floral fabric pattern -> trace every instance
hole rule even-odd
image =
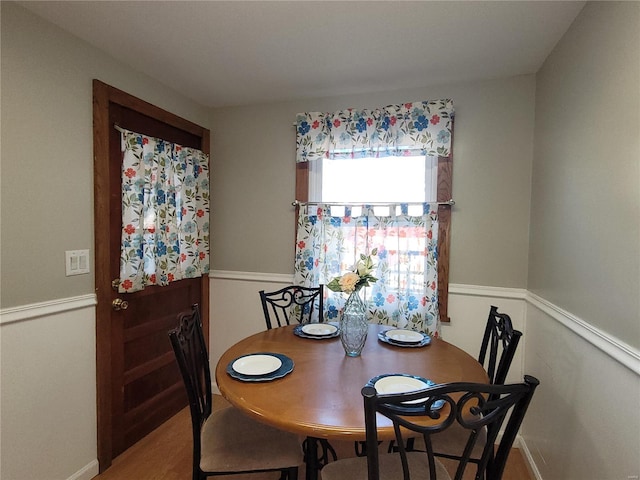
[[[122,171],[122,226],[119,293],[128,293],[139,291],[150,285],[166,286],[171,282],[187,278],[197,278],[209,272],[209,158],[202,151],[125,130],[120,137],[123,154]]]
[[[352,214],[361,207],[346,206],[342,216],[332,215],[332,206],[327,204],[305,205],[300,207],[294,269],[294,284],[308,286],[328,283],[343,272],[352,269],[361,254],[367,254],[377,248],[377,265],[372,274],[379,280],[365,290],[365,302],[368,307],[370,321],[377,323],[415,330],[438,336],[439,332],[437,273],[437,237],[438,231],[437,204],[424,203],[422,215],[408,215],[406,205],[390,205],[390,215],[375,215],[373,207],[363,205],[359,215]],[[345,300],[344,295],[325,289],[325,320],[336,321]]]
[[[336,159],[396,156],[417,156],[423,155],[450,157],[451,147],[452,120],[454,115],[453,102],[449,99],[433,101],[426,101],[393,105],[378,109],[356,111],[351,109],[330,113],[315,112],[298,114],[296,122],[296,137],[297,149],[296,162],[304,162],[324,158]]]

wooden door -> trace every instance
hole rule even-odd
[[[120,135],[115,126],[209,152],[209,131],[190,122],[94,79],[94,173],[96,288],[98,304],[96,313],[98,458],[101,472],[110,466],[114,458],[187,405],[186,394],[168,337],[167,332],[176,325],[176,315],[196,303],[200,304],[205,336],[208,340],[208,277],[178,281],[164,287],[152,286],[135,293],[119,294],[111,282],[119,277],[121,221],[121,176],[122,154],[120,146]],[[118,299],[127,302],[128,308],[116,310],[112,303]]]

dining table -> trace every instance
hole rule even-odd
[[[229,403],[254,419],[282,430],[294,433],[306,438],[304,443],[307,480],[316,480],[322,464],[318,459],[318,444],[327,441],[364,441],[366,437],[361,389],[367,384],[386,377],[417,379],[427,383],[470,382],[488,383],[487,373],[479,362],[466,352],[442,339],[421,334],[424,341],[389,341],[397,329],[384,325],[370,324],[365,345],[360,355],[355,357],[346,356],[336,328],[335,333],[319,335],[305,334],[301,325],[291,325],[262,331],[241,340],[232,346],[220,357],[215,370],[215,379],[220,392]],[[395,439],[392,423],[381,416],[378,423],[378,436],[381,441]],[[276,365],[265,367],[264,359],[276,361]]]

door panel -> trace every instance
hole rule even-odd
[[[98,456],[101,472],[106,469],[114,458],[187,405],[186,395],[167,333],[176,323],[177,313],[189,309],[194,302],[200,304],[206,339],[208,337],[208,277],[182,280],[164,287],[150,286],[139,292],[120,294],[110,283],[119,276],[121,222],[121,175],[122,153],[120,149],[120,135],[115,126],[209,152],[209,131],[98,81],[94,81],[94,155],[96,266],[96,290],[98,299],[96,332],[97,350],[98,440]],[[127,309],[115,310],[111,304],[116,298],[128,302]]]
[[[167,334],[170,329],[175,327],[177,313],[200,301],[200,279],[186,279],[164,287],[152,286],[140,292],[113,295],[128,302],[128,309],[112,313],[112,327],[122,339],[122,344],[114,345],[114,356],[122,356],[121,368],[113,371],[113,394],[112,405],[114,417],[123,417],[123,423],[115,422],[113,433],[114,457],[119,454],[187,405],[186,394]]]

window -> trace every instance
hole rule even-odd
[[[422,157],[424,167],[418,167],[414,164],[406,168],[415,173],[417,169],[416,177],[425,178],[424,191],[414,186],[405,188],[407,182],[388,181],[389,185],[381,189],[352,187],[353,178],[361,178],[361,172],[355,174],[350,170],[357,165],[362,169],[362,163],[358,162],[348,165],[350,161],[343,163],[344,167],[332,170],[328,175],[323,167],[330,160],[322,161],[298,163],[296,175],[296,199],[301,202],[343,202],[347,203],[386,202],[395,203],[432,201],[436,201],[445,203],[452,199],[452,155],[448,157]],[[449,262],[451,206],[443,203],[438,209],[439,225],[438,248],[438,309],[441,322],[449,322],[448,311]],[[384,191],[386,196],[371,197],[371,192]],[[413,208],[420,208],[416,205],[408,205],[410,215]],[[329,186],[337,179],[336,185],[342,185],[335,188]],[[369,179],[360,183],[366,186]],[[421,171],[428,172],[422,177]],[[387,190],[395,195],[388,195]],[[384,180],[385,175],[379,176]],[[404,197],[397,197],[400,193]]]
[[[453,105],[450,100],[435,101],[391,106],[376,110],[354,111],[350,109],[333,114],[313,113],[299,115],[297,125],[297,154],[296,199],[302,202],[321,202],[325,204],[333,202],[369,204],[381,202],[391,203],[438,202],[438,283],[437,300],[439,321],[448,321],[447,311],[451,207],[452,165]],[[346,207],[348,221],[359,215],[350,207]],[[325,210],[339,223],[341,213]],[[410,248],[406,262],[410,269],[413,261]],[[318,261],[318,255],[314,255],[314,261]]]
[[[362,203],[371,202],[405,203],[437,201],[437,156],[418,156],[394,157],[346,159],[335,160],[329,159],[321,159],[309,163],[309,201]]]

